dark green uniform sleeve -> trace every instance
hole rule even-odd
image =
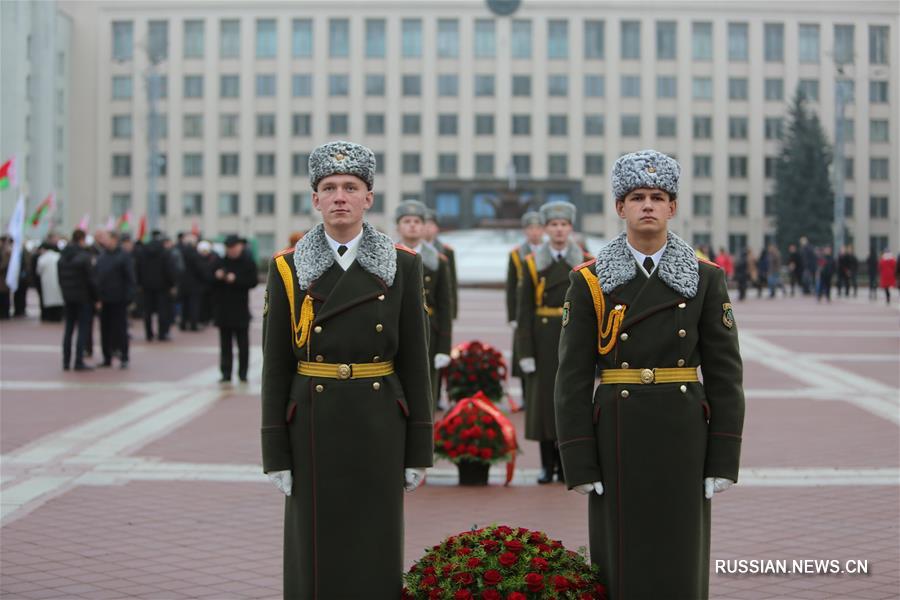
[[[262,369],[262,418],[261,439],[263,466],[264,472],[292,470],[291,446],[286,418],[286,412],[292,381],[296,373],[297,363],[294,353],[291,318],[285,288],[274,259],[269,264],[266,294],[267,307],[264,311],[262,325],[263,364]]]
[[[717,268],[710,268],[712,280],[707,290],[699,325],[699,345],[705,394],[710,407],[710,415],[704,477],[724,477],[737,482],[739,466],[745,405],[742,381],[742,362],[739,349],[737,326],[728,327],[725,323],[725,305],[730,302],[727,290],[724,271]]]
[[[506,282],[506,298],[507,322],[516,321],[517,300],[518,272],[512,257],[512,253],[509,254]]]
[[[603,481],[593,420],[593,398],[598,343],[596,314],[592,298],[586,282],[581,274],[573,271],[570,275],[570,285],[566,295],[568,306],[568,321],[561,331],[559,346],[559,361],[554,394],[557,435],[566,483],[569,489],[582,484]]]
[[[450,249],[448,256],[448,263],[451,286],[451,314],[452,320],[456,320],[458,315],[459,298],[458,291],[458,283],[455,256],[455,250]]]
[[[401,382],[409,411],[407,422],[405,457],[405,468],[423,468],[433,466],[433,431],[431,389],[426,332],[426,325],[423,295],[423,270],[420,256],[415,257],[404,275],[404,285],[401,312],[398,352],[395,357],[395,369]]]
[[[435,309],[438,319],[438,326],[436,352],[450,355],[452,332],[452,284],[449,267],[449,262],[443,258],[439,262],[439,270],[438,283],[435,292]]]
[[[535,357],[535,353],[533,333],[535,316],[534,287],[532,278],[528,271],[526,266],[523,262],[523,275],[517,286],[517,308],[516,313],[517,319],[516,340],[519,350],[520,359]]]

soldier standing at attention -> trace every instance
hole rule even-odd
[[[525,243],[515,247],[510,251],[507,271],[506,288],[507,321],[513,331],[512,356],[512,375],[520,378],[522,390],[523,407],[527,407],[527,379],[522,372],[518,364],[519,354],[515,340],[516,336],[515,332],[517,324],[517,288],[524,273],[525,261],[528,255],[535,253],[543,242],[544,229],[541,221],[540,214],[536,211],[528,211],[521,218],[522,227],[526,239]]]
[[[562,468],[559,457],[553,401],[554,385],[558,364],[558,349],[565,292],[568,285],[568,275],[572,268],[589,258],[571,238],[577,208],[569,202],[550,202],[540,207],[540,218],[550,239],[525,259],[524,272],[518,292],[516,341],[520,355],[519,364],[529,381],[527,387],[526,438],[540,442],[542,471],[537,483],[544,484],[552,482],[555,472],[558,482],[563,480]]]
[[[442,242],[438,237],[440,230],[437,220],[436,214],[432,209],[427,209],[426,217],[423,236],[425,241],[433,246],[441,254],[447,258],[450,279],[451,301],[451,316],[452,320],[456,320],[458,313],[458,308],[459,302],[458,293],[457,274],[454,248]]]
[[[433,245],[424,242],[424,232],[429,211],[423,203],[413,200],[407,200],[400,203],[396,212],[397,229],[403,244],[420,256],[423,264],[425,308],[428,315],[428,354],[431,371],[433,406],[436,410],[440,392],[440,371],[450,363],[450,349],[452,333],[451,304],[451,279],[448,259],[437,251]]]
[[[674,159],[650,149],[620,157],[613,166],[612,181],[616,210],[627,230],[601,249],[597,257],[572,271],[564,308],[555,401],[560,445],[567,487],[589,495],[589,536],[592,561],[601,566],[611,598],[707,598],[710,544],[710,498],[737,482],[744,412],[742,368],[737,331],[723,271],[714,264],[696,258],[693,248],[667,229],[676,212],[680,167]],[[594,390],[596,368],[600,366],[600,385]],[[699,382],[697,368],[702,369],[703,383]]]
[[[421,259],[363,221],[373,202],[374,155],[370,148],[339,140],[316,148],[308,158],[313,207],[321,213],[324,222],[311,229],[296,245],[277,254],[270,264],[263,312],[262,433],[263,470],[286,496],[284,528],[284,597],[289,599],[398,598],[402,590],[403,552],[403,490],[411,491],[422,482],[425,468],[432,465],[432,422],[423,301]],[[346,577],[351,564],[354,576]]]

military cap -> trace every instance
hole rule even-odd
[[[523,228],[532,225],[543,225],[539,211],[528,211],[522,215],[521,220],[521,224]]]
[[[661,189],[673,195],[677,195],[681,170],[679,164],[673,158],[652,149],[647,149],[621,156],[614,164],[612,172],[612,185],[615,199],[623,198],[634,189],[641,188]]]
[[[402,217],[409,216],[418,217],[425,221],[430,211],[423,203],[417,200],[405,200],[400,203],[397,208],[395,214],[395,222],[399,222]]]
[[[576,213],[576,207],[572,203],[564,201],[554,201],[543,204],[540,208],[540,216],[541,224],[545,225],[555,219],[564,219],[574,224]]]
[[[354,175],[365,182],[369,190],[373,188],[376,165],[375,155],[372,150],[362,145],[347,141],[334,141],[319,146],[310,154],[308,165],[311,186],[314,191],[319,182],[326,177],[337,174]]]
[[[438,223],[437,214],[435,210],[426,207],[426,211],[425,218],[426,221],[433,221],[434,223]]]

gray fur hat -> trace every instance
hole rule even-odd
[[[346,141],[334,141],[319,146],[309,155],[308,168],[312,189],[316,190],[318,183],[326,177],[337,174],[343,174],[354,175],[365,182],[369,191],[373,188],[376,165],[375,156],[372,150],[362,145]]]
[[[576,208],[574,204],[564,201],[553,201],[543,204],[540,208],[540,216],[541,224],[545,225],[550,221],[554,219],[564,219],[574,224],[576,215]]]
[[[638,188],[650,188],[660,189],[674,195],[678,192],[681,170],[679,164],[673,158],[652,149],[647,149],[621,156],[615,163],[613,167],[611,180],[615,199],[622,199],[631,191]]]
[[[399,222],[402,217],[409,216],[420,217],[424,223],[430,211],[423,203],[417,200],[403,200],[398,206],[395,213],[395,222]]]
[[[527,211],[521,218],[521,224],[523,228],[532,225],[543,225],[540,213],[536,211]]]

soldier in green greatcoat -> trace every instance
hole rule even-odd
[[[443,242],[438,236],[440,229],[435,211],[428,209],[426,214],[426,218],[424,230],[424,240],[431,245],[441,254],[447,258],[450,285],[451,307],[451,319],[456,320],[458,315],[459,301],[457,271],[455,257],[455,249],[451,246]]]
[[[403,492],[419,485],[432,461],[432,413],[420,258],[365,222],[363,216],[372,205],[375,158],[370,149],[343,140],[317,147],[308,159],[313,203],[325,222],[311,229],[295,246],[277,254],[270,263],[263,315],[262,428],[261,433],[263,470],[286,496],[284,530],[284,597],[289,599],[396,598],[401,595],[403,563]]]
[[[744,411],[742,368],[736,325],[722,269],[697,257],[691,247],[667,228],[676,211],[680,168],[675,160],[652,149],[622,156],[612,170],[616,211],[627,229],[600,250],[596,259],[572,271],[564,306],[555,397],[558,434],[567,487],[589,495],[589,532],[591,560],[599,565],[611,600],[708,597],[710,498],[737,481]],[[601,379],[596,386],[595,375],[599,366]]]
[[[528,395],[525,422],[525,437],[539,442],[542,469],[537,483],[544,484],[552,482],[555,475],[562,482],[563,476],[556,442],[557,438],[553,402],[554,384],[558,363],[558,348],[565,292],[568,285],[568,275],[572,268],[590,258],[571,238],[576,209],[573,204],[566,202],[551,202],[540,206],[540,216],[549,240],[525,258],[524,271],[518,290],[516,342],[519,350],[519,364],[528,379],[527,388]]]

